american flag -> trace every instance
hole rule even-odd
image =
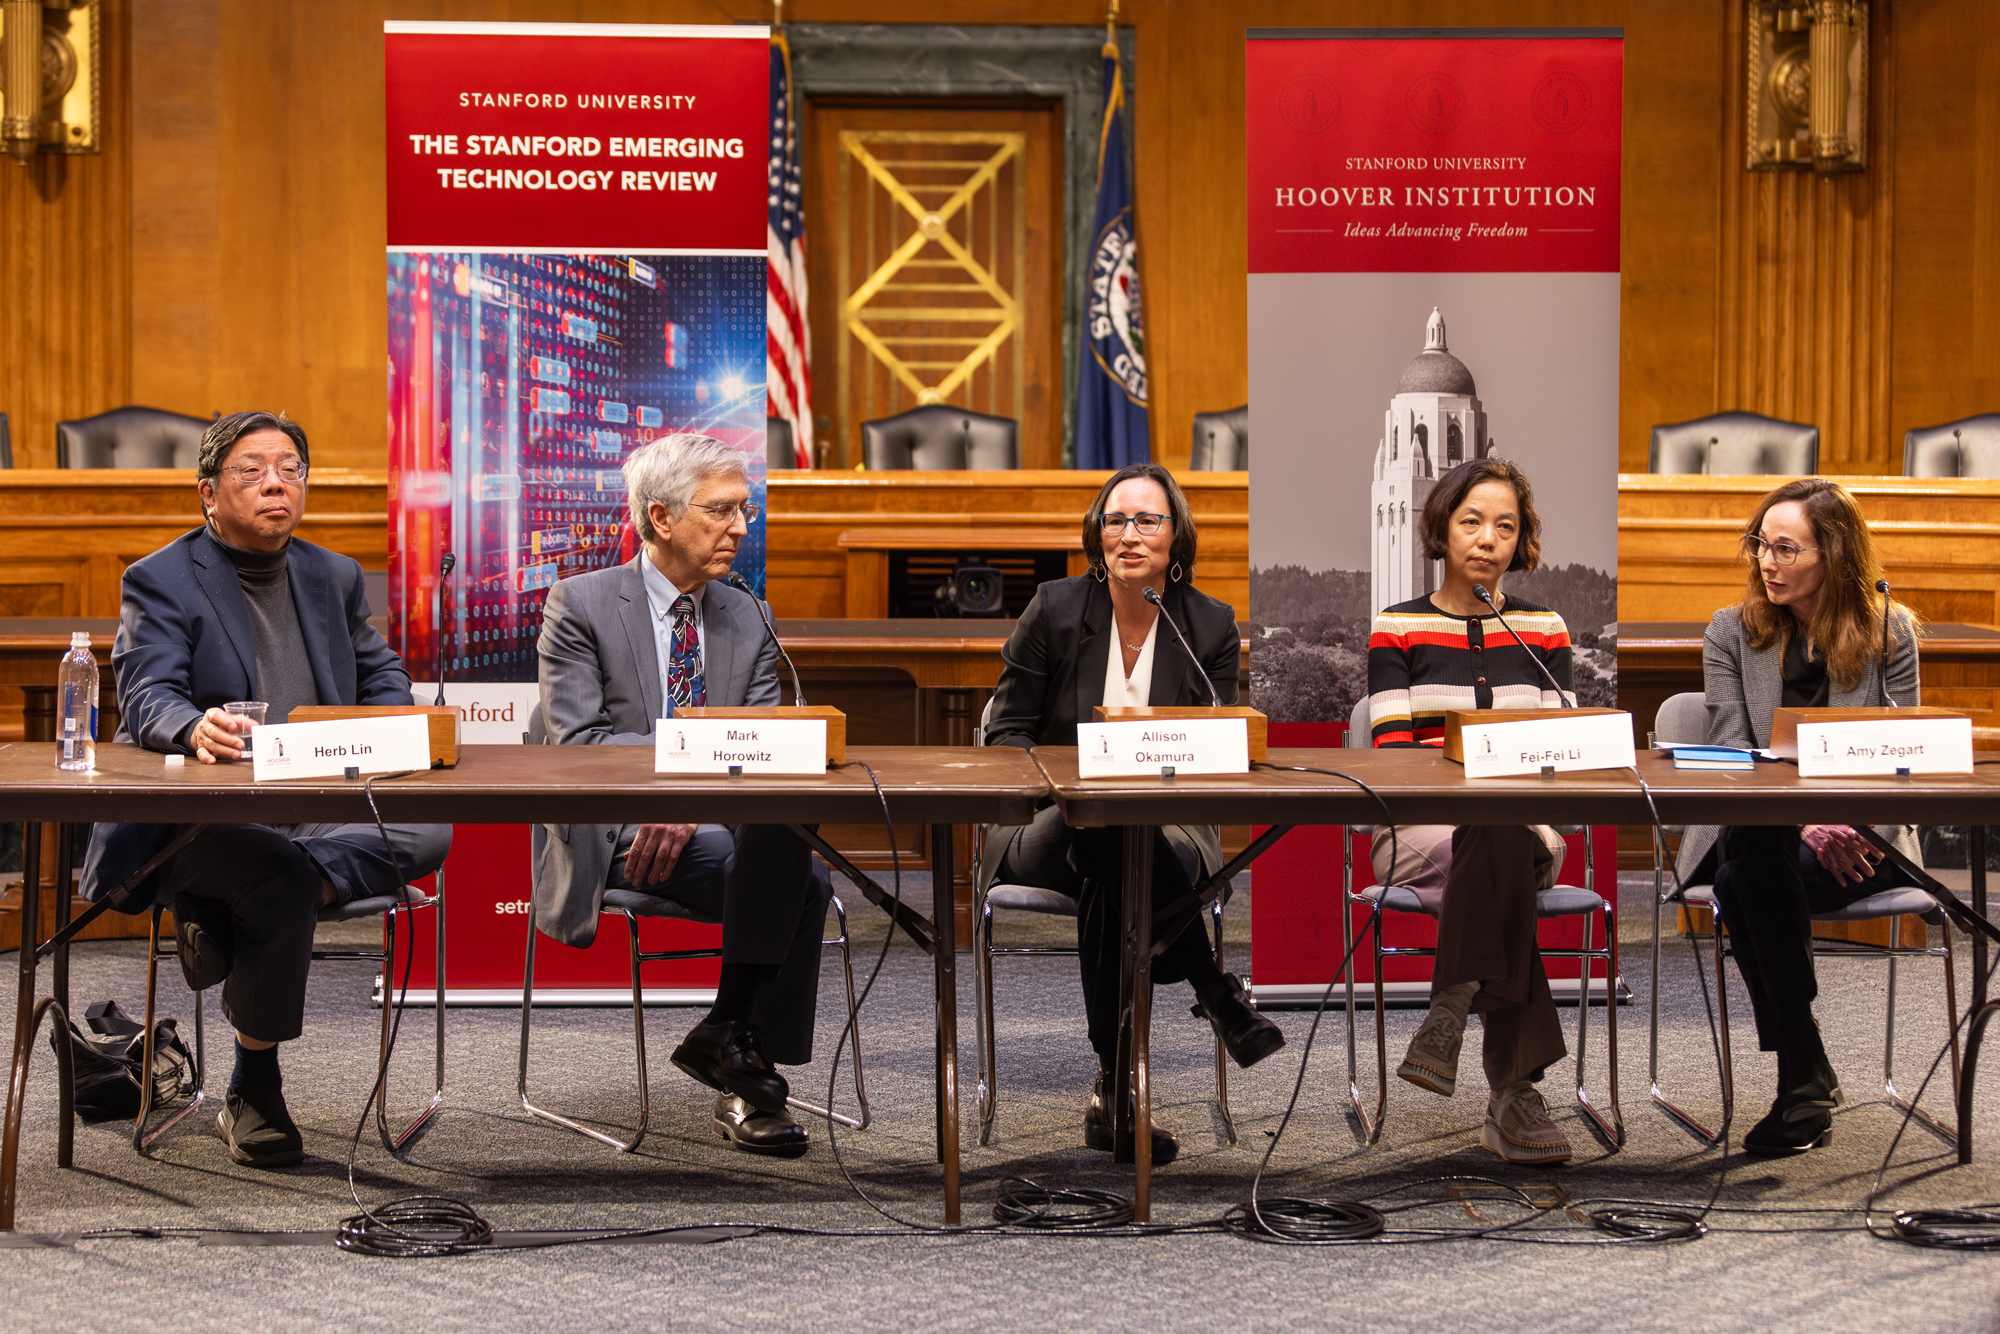
[[[791,113],[789,50],[782,32],[775,32],[770,42],[771,132],[768,181],[767,388],[769,414],[790,422],[798,468],[810,468],[813,456],[805,238],[796,129]]]

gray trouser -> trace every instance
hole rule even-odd
[[[229,949],[233,964],[221,990],[222,1011],[239,1032],[258,1041],[279,1042],[296,1039],[302,1031],[306,983],[324,877],[343,901],[392,895],[403,882],[426,876],[442,865],[450,845],[450,825],[389,824],[385,826],[396,855],[392,864],[375,824],[216,825],[209,825],[165,867],[163,884],[177,916],[195,919]]]
[[[776,967],[777,977],[760,988],[750,1015],[768,1058],[775,1064],[801,1065],[811,1062],[825,916],[831,895],[831,877],[800,838],[784,825],[698,825],[664,884],[633,886],[625,876],[626,857],[639,826],[622,826],[607,881],[608,888],[637,890],[673,902],[691,919],[723,925],[722,963]]]

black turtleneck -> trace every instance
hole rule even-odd
[[[213,544],[227,556],[236,570],[248,607],[254,645],[256,679],[253,691],[268,705],[266,723],[285,723],[293,707],[320,703],[288,576],[288,545],[273,553],[238,548],[219,539],[211,528],[209,535]]]

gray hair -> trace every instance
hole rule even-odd
[[[661,502],[676,519],[684,515],[702,481],[713,473],[728,472],[748,478],[748,467],[744,456],[734,447],[718,439],[697,433],[674,433],[653,442],[632,453],[623,464],[632,523],[642,541],[652,542],[657,536],[648,512],[651,503]]]
[[[245,436],[264,431],[277,431],[287,436],[295,446],[301,463],[310,466],[306,434],[299,424],[288,419],[283,412],[246,411],[220,416],[206,428],[200,442],[197,460],[197,481],[213,481],[218,477],[233,447]]]

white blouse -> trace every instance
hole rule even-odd
[[[1159,619],[1157,612],[1139,651],[1130,678],[1123,673],[1123,652],[1115,618],[1111,626],[1114,641],[1107,656],[1106,678],[1101,702],[1106,707],[1143,707],[1149,705],[1150,683]]]

